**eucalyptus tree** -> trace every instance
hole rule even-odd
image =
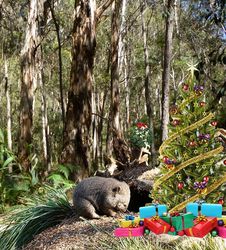
[[[25,39],[23,47],[21,51],[20,60],[21,58],[21,81],[20,104],[20,117],[19,140],[18,147],[19,159],[25,171],[29,171],[30,165],[30,161],[29,157],[31,152],[32,144],[33,113],[34,109],[35,93],[37,85],[39,70],[38,63],[39,65],[40,55],[41,51],[40,50],[42,29],[46,22],[48,13],[46,9],[50,6],[47,4],[52,0],[30,0]]]
[[[163,65],[162,86],[162,137],[162,141],[164,141],[168,136],[168,130],[167,126],[169,122],[169,109],[170,87],[170,69],[172,53],[172,48],[174,21],[175,20],[174,7],[177,3],[178,0],[168,0],[167,3],[166,13],[165,32],[165,41],[164,54]]]
[[[93,77],[93,72],[94,60],[96,49],[96,28],[98,21],[105,10],[109,7],[113,0],[107,0],[97,9],[95,0],[80,0],[75,2],[75,11],[74,24],[72,34],[73,39],[72,46],[72,60],[70,80],[70,85],[68,93],[68,99],[64,131],[64,143],[60,161],[65,164],[70,164],[76,167],[74,171],[76,179],[87,175],[89,172],[91,164],[91,139],[90,132],[92,117],[92,99]]]

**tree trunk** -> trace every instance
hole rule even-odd
[[[112,24],[111,51],[111,105],[110,114],[111,128],[113,139],[113,148],[116,159],[122,163],[128,163],[130,160],[130,153],[128,147],[125,142],[123,138],[122,132],[120,126],[120,114],[119,110],[120,106],[119,81],[119,72],[118,57],[119,35],[119,25],[121,5],[121,0],[115,0],[113,4]]]
[[[151,163],[152,167],[154,167],[156,162],[156,154],[154,136],[153,109],[152,110],[153,105],[152,101],[153,95],[151,92],[150,87],[150,69],[149,56],[147,40],[147,31],[145,22],[144,17],[144,6],[141,1],[141,12],[142,30],[143,40],[144,54],[145,74],[144,89],[145,87],[145,98],[147,115],[148,117],[149,129],[152,136],[151,149]]]
[[[170,73],[170,68],[172,53],[173,30],[174,24],[174,5],[176,0],[168,0],[167,9],[167,14],[165,28],[165,42],[164,55],[163,64],[162,95],[162,141],[164,141],[168,136],[168,130],[167,126],[169,122],[169,101],[170,89],[169,85]]]
[[[12,121],[11,110],[11,106],[10,89],[10,83],[8,75],[8,62],[6,56],[4,56],[4,66],[5,72],[4,70],[5,84],[5,91],[7,107],[7,142],[8,148],[11,152],[12,148],[12,138],[11,125]],[[12,165],[9,165],[9,173],[12,173]]]
[[[46,23],[48,14],[47,9],[48,11],[49,4],[51,0],[31,0],[30,2],[28,18],[25,38],[24,45],[22,49],[20,58],[21,62],[21,80],[20,103],[20,118],[19,116],[20,124],[19,139],[18,148],[18,152],[19,160],[25,171],[29,171],[30,165],[30,161],[29,156],[31,152],[32,146],[32,137],[33,115],[35,95],[34,95],[37,85],[37,78],[39,73],[38,62],[37,64],[39,50],[40,50],[41,35],[43,35],[44,27]]]
[[[38,80],[39,78],[39,83],[41,91],[41,106],[42,126],[42,136],[43,154],[44,164],[46,168],[47,171],[45,172],[50,172],[51,170],[51,161],[50,142],[49,130],[48,119],[47,104],[46,95],[45,82],[43,68],[43,63],[42,48],[39,52],[38,58],[39,58],[38,64],[39,68],[39,75]]]
[[[62,118],[63,126],[65,123],[65,113],[64,102],[63,85],[62,63],[61,46],[60,31],[60,27],[59,20],[56,19],[54,10],[54,6],[50,5],[50,9],[51,13],[54,23],[56,31],[57,40],[58,46],[58,70],[59,80],[60,98],[61,110],[62,114]]]
[[[82,178],[88,175],[90,167],[90,151],[91,147],[90,134],[92,115],[92,108],[91,104],[92,100],[93,70],[93,66],[96,47],[96,4],[95,0],[80,0],[75,2],[75,15],[73,31],[72,61],[70,83],[70,88],[68,94],[68,100],[65,125],[64,128],[64,143],[60,161],[65,164],[71,164],[76,167],[75,172],[76,174],[75,178]]]
[[[25,39],[24,46],[21,52],[21,81],[20,120],[20,126],[19,149],[19,159],[22,165],[27,172],[30,167],[30,163],[29,156],[31,152],[32,135],[33,115],[33,111],[34,93],[36,89],[37,79],[36,60],[37,50],[39,45],[40,39],[38,33],[38,16],[39,6],[44,1],[38,0],[31,0],[29,10],[28,20]]]

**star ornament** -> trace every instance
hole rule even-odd
[[[194,76],[194,72],[196,71],[199,71],[197,68],[198,63],[190,62],[192,63],[187,63],[188,67],[187,71],[190,71],[193,79]]]

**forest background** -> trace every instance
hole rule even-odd
[[[76,180],[102,169],[114,158],[123,166],[133,160],[133,150],[147,145],[151,155],[150,168],[157,166],[158,148],[166,137],[170,105],[175,103],[177,96],[177,88],[183,83],[190,71],[195,69],[196,80],[209,90],[205,100],[209,109],[216,113],[217,127],[226,128],[226,120],[225,97],[226,93],[225,70],[226,57],[225,52],[225,5],[224,1],[211,0],[207,1],[184,0],[152,1],[108,0],[104,1],[86,0],[66,1],[42,0],[18,1],[0,0],[1,53],[0,62],[0,98],[1,102],[0,137],[0,202],[2,211],[8,205],[22,203],[21,197],[41,189],[42,185],[47,182],[52,182],[55,186],[62,185],[69,188]],[[138,128],[144,126],[147,132],[140,145]]]

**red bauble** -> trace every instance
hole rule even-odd
[[[187,84],[183,84],[183,87],[182,87],[184,91],[187,91],[189,89],[189,85]]]
[[[170,232],[175,232],[175,228],[173,226],[170,228]]]
[[[183,236],[185,234],[183,230],[181,232],[180,230],[177,234],[180,236]]]
[[[176,119],[172,121],[172,125],[176,126],[179,125],[180,121]]]
[[[198,146],[196,145],[198,144],[194,141],[190,141],[192,142],[189,142],[189,146],[192,147]]]
[[[165,163],[170,159],[166,156],[163,157],[163,162]]]
[[[178,183],[178,189],[183,189],[184,185],[183,182],[179,182],[181,183]]]
[[[224,204],[224,200],[222,199],[221,198],[218,202],[218,204],[224,205],[222,204]]]
[[[223,162],[224,165],[226,165],[226,158]]]
[[[206,103],[202,101],[202,102],[199,103],[200,106],[203,107],[207,104]]]
[[[209,181],[209,177],[207,176],[206,175],[203,179],[203,181],[208,182]]]
[[[212,121],[211,124],[211,126],[216,126],[217,125],[217,121]]]

